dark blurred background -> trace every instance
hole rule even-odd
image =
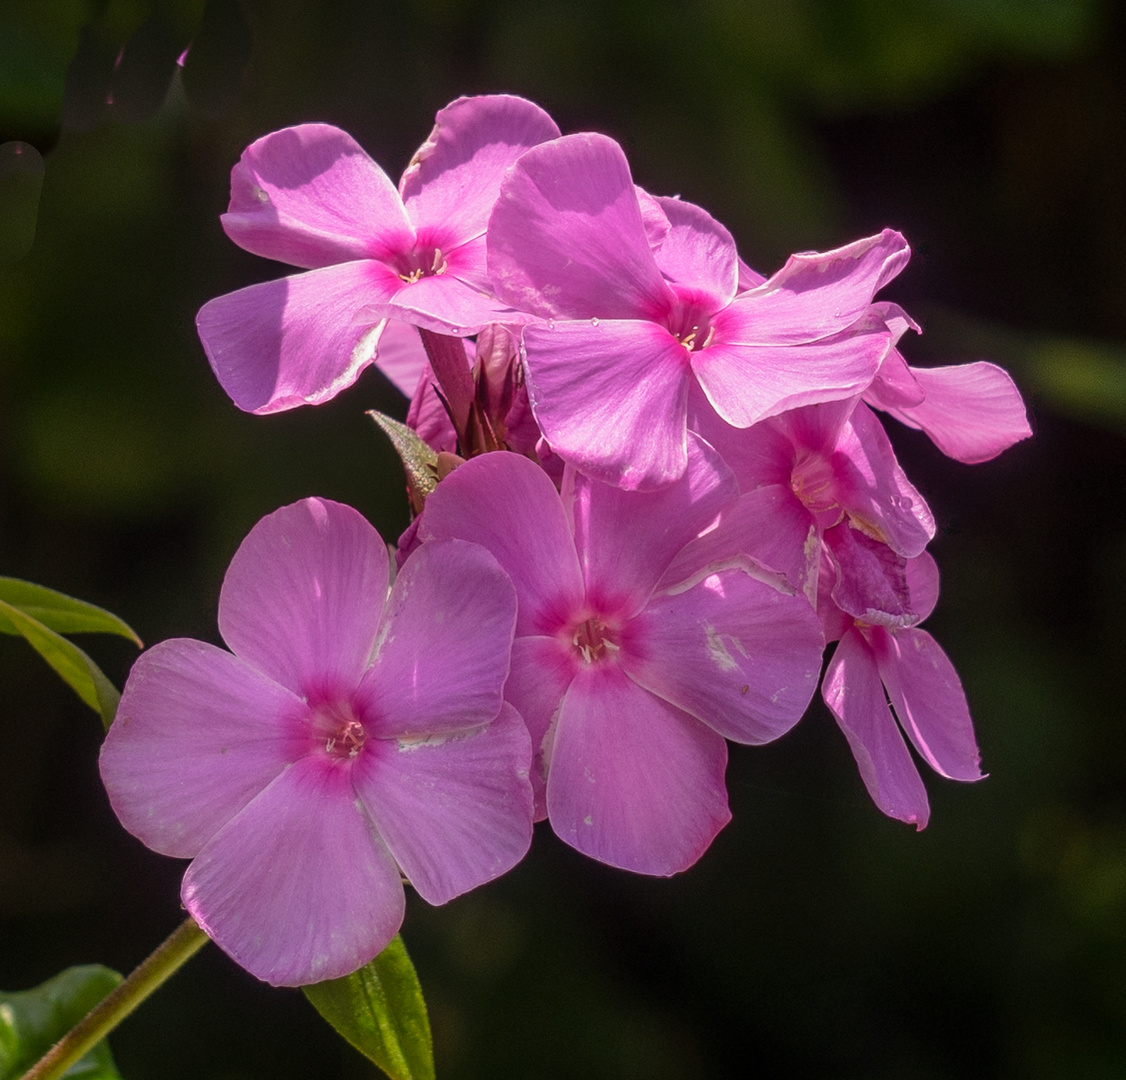
[[[373,369],[331,405],[263,419],[239,414],[212,378],[192,324],[206,299],[285,271],[239,251],[220,231],[230,169],[247,143],[274,128],[317,119],[345,127],[396,179],[443,104],[462,94],[505,90],[534,98],[567,130],[600,129],[623,142],[640,185],[702,204],[733,230],[745,260],[768,274],[792,251],[827,248],[893,225],[915,248],[909,269],[885,291],[925,325],[904,349],[915,363],[993,359],[1009,367],[1027,397],[1036,437],[981,467],[949,462],[917,431],[891,431],[903,463],[936,512],[944,594],[929,626],[962,672],[990,778],[971,786],[927,776],[934,816],[924,833],[885,818],[869,803],[843,737],[820,705],[775,746],[732,749],[728,775],[734,819],[695,869],[671,881],[636,878],[581,859],[540,826],[531,856],[506,878],[437,910],[412,901],[404,931],[428,998],[442,1080],[477,1078],[1118,1078],[1126,1075],[1126,734],[1120,688],[1126,655],[1126,39],[1120,5],[1085,0],[296,0],[4,0],[0,5],[0,552],[0,574],[34,580],[111,608],[151,643],[173,635],[218,640],[214,620],[221,576],[238,542],[264,513],[311,493],[352,502],[391,540],[408,521],[397,462],[362,411],[405,412],[405,403]],[[18,638],[0,637],[0,988],[26,989],[71,964],[98,962],[129,971],[179,922],[179,863],[149,853],[117,826],[96,778],[100,723]],[[244,1080],[374,1075],[294,991],[271,991],[209,947],[111,1038],[127,1080]],[[136,653],[123,641],[81,641],[120,685]]]

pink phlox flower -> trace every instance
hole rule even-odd
[[[970,465],[990,460],[1017,442],[1032,435],[1022,397],[1010,376],[1002,368],[985,361],[949,366],[922,368],[910,367],[896,347],[889,350],[875,379],[863,396],[870,405],[888,412],[907,426],[924,431],[945,455]],[[907,328],[919,331],[919,327],[895,304],[877,304],[872,307],[882,315],[896,342]]]
[[[207,303],[197,316],[197,326],[213,371],[236,405],[249,412],[267,413],[326,401],[350,385],[376,357],[384,318],[409,315],[408,321],[444,333],[465,334],[501,317],[508,310],[491,295],[486,277],[484,231],[504,171],[527,148],[558,135],[556,124],[536,105],[517,97],[498,95],[458,99],[437,114],[435,128],[405,172],[398,188],[347,133],[327,124],[306,124],[272,133],[250,145],[232,172],[231,203],[222,223],[229,237],[250,252],[306,269],[305,273],[245,288]]]
[[[910,254],[903,237],[889,230],[829,253],[794,255],[782,270],[763,283],[738,259],[731,233],[700,208],[677,199],[654,199],[669,221],[667,233],[655,245],[652,207],[637,195],[622,148],[606,136],[584,133],[548,141],[524,153],[509,171],[491,217],[487,237],[489,273],[498,298],[545,321],[527,324],[523,332],[529,390],[534,414],[553,449],[581,471],[629,489],[652,489],[680,477],[687,462],[686,415],[688,388],[698,382],[714,409],[729,423],[742,428],[789,408],[856,395],[869,386],[889,343],[889,330],[880,320],[863,320],[874,293],[899,272]]]
[[[823,676],[822,696],[847,739],[873,802],[886,814],[924,829],[929,819],[929,803],[923,782],[905,741],[904,733],[921,758],[942,776],[965,781],[981,780],[980,759],[964,689],[950,660],[928,632],[917,627],[880,625],[849,617],[826,599],[823,603],[823,619],[829,638],[841,638]],[[938,570],[930,554],[924,553],[906,562],[906,578],[910,601],[920,621],[929,615],[938,597]]]
[[[231,652],[188,638],[165,641],[142,655],[132,670],[101,755],[101,771],[112,806],[127,829],[159,853],[193,860],[183,879],[182,901],[195,920],[240,965],[273,985],[300,985],[342,976],[372,960],[396,934],[404,914],[403,872],[423,899],[437,905],[504,872],[525,855],[532,832],[531,747],[522,718],[502,699],[516,614],[513,585],[488,551],[463,541],[445,541],[420,550],[403,567],[389,592],[388,553],[377,532],[352,508],[326,500],[306,499],[268,515],[246,536],[225,577],[219,605],[219,628]]]
[[[437,485],[418,521],[422,550],[438,539],[456,537],[484,545],[511,575],[520,600],[507,695],[529,726],[546,782],[541,809],[564,842],[605,863],[643,873],[669,876],[696,862],[729,817],[724,780],[727,738],[746,744],[766,743],[787,731],[803,714],[819,672],[823,638],[815,614],[805,599],[730,568],[714,572],[691,566],[674,582],[660,582],[679,552],[736,494],[734,479],[710,446],[691,435],[686,469],[680,480],[653,492],[627,492],[567,469],[561,494],[538,465],[514,454],[488,454],[469,460]]]

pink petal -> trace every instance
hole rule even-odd
[[[373,717],[372,732],[382,738],[408,738],[469,729],[489,723],[500,710],[509,663],[517,606],[516,594],[509,577],[486,549],[458,539],[427,542],[410,556],[395,579],[380,625],[372,663],[354,698],[366,716]],[[364,598],[370,607],[378,603],[381,594]]]
[[[317,696],[352,691],[366,669],[387,591],[389,567],[386,549],[378,533],[356,510],[341,504],[312,497],[280,509],[260,520],[236,552],[224,580],[219,603],[219,627],[224,639],[234,653],[297,694]]]
[[[619,145],[601,134],[581,133],[544,143],[526,152],[512,168],[504,184],[488,225],[488,272],[499,296],[514,307],[544,317],[627,319],[652,317],[670,307],[674,298],[654,262],[628,165]]]
[[[760,286],[740,296],[738,302],[750,315],[741,325],[742,335],[729,340],[746,345],[802,344],[841,333],[866,314],[876,291],[898,274],[909,260],[910,250],[902,235],[890,229],[826,253],[802,253],[791,256],[783,268]]]
[[[367,963],[385,947],[400,927],[406,905],[397,867],[354,793],[348,767],[311,754],[287,769],[208,843],[185,873],[181,895],[188,912],[224,951],[254,975],[274,985],[302,985],[344,976]]]
[[[901,725],[922,757],[941,775],[954,779],[970,781],[981,779],[980,757],[962,684],[951,662],[929,633],[920,629],[904,629],[874,637],[874,652],[879,671]]]
[[[920,622],[928,618],[936,605],[939,594],[939,572],[935,559],[928,553],[924,552],[917,557],[907,560],[906,567],[907,583],[913,609],[918,613]]]
[[[532,792],[528,777],[531,749],[527,730],[515,708],[506,704],[497,719],[482,728],[434,741],[367,743],[355,762],[352,778],[359,796],[394,857],[420,896],[431,904],[441,904],[510,870],[527,852],[532,838]]]
[[[919,614],[913,609],[907,583],[905,560],[887,545],[869,536],[846,520],[840,524],[824,531],[823,538],[838,568],[837,580],[832,589],[832,598],[843,611],[865,622],[892,627],[913,625],[921,620]]]
[[[244,288],[206,303],[195,320],[208,359],[221,385],[238,407],[248,412],[265,414],[329,400],[354,383],[363,369],[373,361],[383,316],[366,319],[360,314],[367,305],[396,292],[401,283],[393,273],[375,262],[351,262]]]
[[[421,378],[428,366],[427,356],[416,327],[396,320],[388,320],[378,340],[374,359],[378,367],[402,393],[409,398],[415,393]]]
[[[133,667],[101,753],[100,770],[112,805],[124,827],[156,851],[175,857],[194,857],[220,828],[308,748],[301,727],[307,708],[298,697],[229,653],[202,642],[178,639],[162,642],[142,655]]]
[[[427,359],[426,366],[413,394],[406,418],[406,424],[435,451],[456,452],[458,437],[449,413],[437,389],[437,381]],[[417,328],[410,327],[411,332],[418,338]],[[388,325],[395,325],[395,320],[389,320]]]
[[[477,333],[485,326],[494,322],[519,323],[526,319],[471,282],[464,280],[452,268],[443,274],[423,277],[412,283],[400,283],[393,294],[384,299],[378,298],[359,312],[360,317],[369,321],[386,318],[452,336],[465,336]]]
[[[920,831],[929,821],[929,803],[921,778],[889,709],[874,658],[868,646],[857,630],[844,634],[828,666],[822,689],[822,696],[848,741],[864,782],[874,802],[886,815],[915,824]]]
[[[418,533],[423,540],[458,538],[477,543],[488,549],[513,580],[519,600],[516,637],[553,632],[583,599],[583,583],[569,522],[558,493],[546,473],[527,458],[504,452],[481,455],[463,464],[442,480],[427,500]]]
[[[558,127],[546,112],[526,99],[507,95],[462,97],[438,112],[432,133],[416,153],[399,186],[409,214],[415,224],[439,224],[458,245],[484,233],[505,172],[525,150],[560,135]]]
[[[701,208],[678,199],[657,198],[670,224],[668,233],[654,254],[659,269],[670,281],[715,296],[717,309],[731,300],[736,293],[738,270],[735,243],[729,231]]]
[[[923,430],[946,455],[965,463],[980,463],[991,459],[1015,443],[1031,435],[1024,404],[1012,379],[1000,368],[986,361],[946,367],[909,369],[927,396],[920,405],[888,409],[890,413],[908,426]]]
[[[305,124],[266,135],[249,146],[232,172],[231,202],[221,221],[229,237],[246,250],[271,259],[309,269],[361,259],[378,258],[412,247],[414,235],[398,194],[388,177],[346,132],[326,124]]]
[[[892,347],[888,352],[873,383],[865,393],[865,400],[875,407],[881,409],[890,409],[921,404],[925,397],[925,393],[909,368],[898,349]]]
[[[636,686],[615,664],[591,664],[573,683],[564,700],[554,740],[547,793],[550,820],[557,836],[583,853],[611,865],[641,873],[669,876],[695,863],[730,817],[724,781],[727,754],[724,740],[702,724]]]
[[[741,743],[762,744],[780,736],[798,721],[812,698],[820,671],[824,640],[815,612],[804,597],[784,594],[736,569],[709,577],[685,592],[654,598],[639,616],[630,622],[622,643],[622,667],[636,683],[707,724],[721,735]]]
[[[586,322],[559,322],[550,327],[529,326],[525,330],[527,384],[535,417],[553,450],[583,472],[630,490],[658,487],[681,477],[686,466],[686,400],[690,376],[685,348],[665,329],[650,321],[596,321]]]

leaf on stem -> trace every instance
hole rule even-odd
[[[123,620],[101,608],[40,585],[8,577],[0,577],[0,601],[13,606],[51,630],[62,634],[86,632],[112,633],[126,638],[142,648],[142,640]],[[0,617],[0,632],[15,634],[22,633],[10,621]]]
[[[429,1020],[418,979],[400,936],[396,935],[392,942],[373,960],[349,976],[303,987],[306,997],[337,1032],[394,1080],[433,1080],[435,1074]]]

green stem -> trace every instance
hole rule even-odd
[[[95,1007],[42,1058],[24,1075],[23,1080],[57,1080],[71,1066],[95,1046],[142,1002],[157,989],[210,939],[190,916],[115,989]]]

